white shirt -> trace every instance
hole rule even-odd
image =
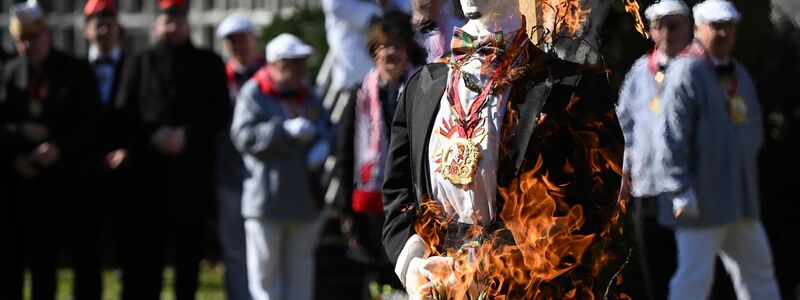
[[[121,58],[121,51],[119,47],[113,48],[107,58],[111,60],[112,64],[104,63],[98,64],[97,62],[102,58],[101,54],[97,48],[93,46],[89,47],[88,60],[92,64],[98,86],[98,90],[100,95],[100,100],[103,105],[109,105],[113,100],[113,95],[111,95],[115,78],[116,65]]]
[[[439,166],[432,157],[442,142],[434,131],[429,141],[428,160],[431,179],[431,197],[443,204],[446,213],[457,217],[455,221],[472,224],[488,224],[496,217],[495,205],[497,189],[496,177],[500,135],[505,112],[506,102],[510,91],[507,87],[500,98],[491,95],[486,98],[488,102],[481,115],[486,118],[484,125],[489,134],[478,145],[482,155],[477,173],[473,176],[473,184],[466,189],[462,189],[446,180],[436,170]],[[521,25],[521,18],[502,18],[486,28],[477,20],[470,20],[461,28],[468,33],[479,38],[488,35],[492,32],[503,31],[507,44]],[[397,260],[394,271],[405,285],[405,277],[409,264],[413,258],[422,258],[428,253],[419,235],[414,234],[405,244]],[[462,100],[462,106],[466,111],[478,95],[464,86],[463,79],[459,79],[459,93]],[[438,131],[443,118],[451,113],[446,91],[442,98],[434,126],[431,130]],[[469,74],[475,75],[479,74],[480,62],[476,60],[463,66],[462,71]],[[482,87],[490,78],[480,77]]]

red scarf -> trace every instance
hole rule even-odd
[[[292,97],[280,92],[276,87],[274,82],[269,73],[268,67],[264,66],[254,74],[253,78],[257,83],[262,93],[272,98],[287,102],[291,106],[297,107],[297,111],[292,112],[297,116],[302,115],[299,110],[299,109],[303,107],[308,95],[308,89],[306,86],[302,86],[297,93],[295,93]]]
[[[356,98],[356,105],[354,145],[355,145],[354,154],[356,172],[359,172],[352,195],[351,209],[356,213],[368,213],[378,215],[383,215],[383,206],[381,189],[385,164],[385,157],[388,146],[388,138],[384,123],[382,104],[379,95],[380,79],[378,69],[373,69],[366,76]]]

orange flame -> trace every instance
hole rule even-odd
[[[577,36],[579,31],[586,20],[587,15],[591,12],[591,9],[582,9],[580,0],[544,0],[539,3],[540,8],[540,13],[542,21],[541,25],[548,33],[547,41],[551,43],[560,36],[572,37]]]
[[[621,173],[619,149],[603,148],[600,142],[604,124],[573,105],[581,99],[574,98],[566,108],[566,113],[582,123],[560,122],[557,130],[566,132],[586,153],[564,161],[561,166],[554,166],[539,154],[532,167],[513,180],[508,186],[498,188],[504,205],[498,216],[503,228],[489,230],[476,225],[469,228],[463,241],[470,241],[457,249],[443,249],[444,236],[450,220],[439,203],[429,200],[423,203],[423,212],[415,223],[414,228],[434,256],[454,257],[453,274],[437,274],[432,299],[543,299],[564,298],[593,299],[607,293],[607,282],[600,282],[599,277],[606,272],[610,263],[620,256],[610,248],[616,247],[622,234],[622,219],[625,204],[617,205],[615,199],[584,199],[599,190],[606,190],[601,174]],[[507,126],[514,126],[518,120],[515,110],[508,110]],[[575,173],[592,174],[588,183],[563,178],[579,178]],[[575,194],[577,184],[582,186],[579,190],[587,189],[576,199]],[[622,280],[620,274],[613,274],[609,279]],[[613,295],[609,298],[627,298],[627,295]],[[607,195],[617,196],[617,191],[608,191]],[[501,148],[501,155],[507,151]]]
[[[634,18],[636,30],[646,38],[649,38],[649,34],[647,33],[639,11],[640,7],[636,0],[623,0],[625,7],[626,12],[630,14]]]

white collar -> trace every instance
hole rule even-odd
[[[88,61],[93,62],[97,60],[101,57],[101,54],[99,50],[96,46],[91,46],[89,47],[88,56]],[[119,61],[121,57],[121,50],[119,46],[115,46],[111,51],[110,54],[110,58],[115,62]]]

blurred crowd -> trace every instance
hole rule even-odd
[[[74,299],[101,299],[101,230],[110,230],[123,285],[123,299],[160,299],[167,261],[174,266],[176,299],[195,299],[208,219],[216,219],[228,300],[314,298],[315,251],[320,237],[323,202],[325,165],[335,158],[339,187],[335,202],[348,245],[347,258],[366,266],[364,299],[380,297],[374,286],[405,290],[382,244],[383,209],[382,190],[394,112],[405,81],[424,64],[436,62],[449,55],[454,29],[466,22],[457,0],[322,0],[332,65],[330,89],[346,103],[338,114],[326,108],[309,79],[307,59],[316,51],[299,37],[284,32],[268,42],[264,50],[258,47],[258,29],[243,15],[231,15],[218,25],[216,36],[224,42],[227,62],[217,54],[194,46],[190,38],[187,0],[158,0],[158,13],[153,26],[154,45],[139,53],[129,53],[120,44],[122,32],[114,0],[89,0],[85,7],[84,36],[89,42],[88,57],[76,57],[52,47],[47,15],[34,0],[14,5],[8,26],[18,55],[3,55],[0,82],[0,299],[22,299],[25,269],[30,271],[32,299],[54,299],[60,253],[67,249],[75,276]],[[726,0],[707,0],[691,9],[679,0],[661,0],[645,11],[655,47],[634,63],[619,94],[617,114],[625,136],[623,194],[628,195],[635,221],[641,290],[638,299],[704,299],[710,293],[717,255],[721,258],[740,299],[779,299],[769,244],[759,218],[756,156],[762,141],[761,113],[754,86],[744,66],[731,57],[740,13]]]

